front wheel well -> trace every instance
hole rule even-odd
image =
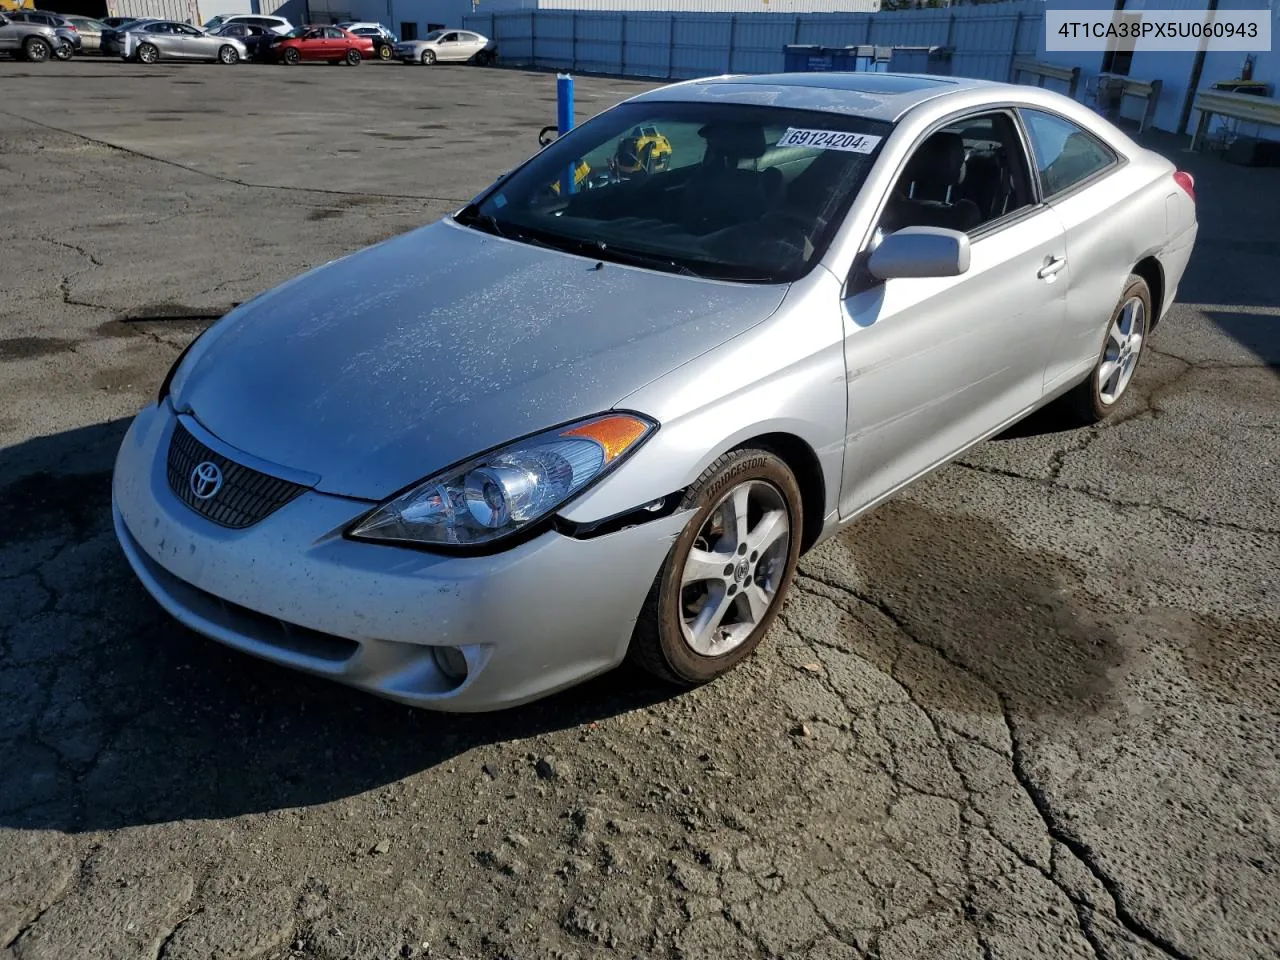
[[[1162,318],[1164,305],[1165,285],[1163,268],[1156,257],[1151,256],[1142,260],[1135,265],[1131,272],[1145,280],[1151,294],[1152,312],[1151,330],[1153,330]]]
[[[822,531],[825,512],[825,480],[818,457],[808,443],[794,434],[782,433],[770,433],[754,437],[739,444],[737,448],[754,448],[763,449],[775,454],[785,462],[795,477],[802,496],[803,524],[801,552],[805,552],[815,543]]]

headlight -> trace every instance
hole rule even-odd
[[[347,535],[357,539],[446,547],[471,547],[489,544],[531,527],[610,470],[643,442],[657,427],[652,421],[633,414],[607,414],[553,429],[513,443],[436,474],[377,508],[350,528]]]

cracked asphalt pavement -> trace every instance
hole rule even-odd
[[[1121,412],[1099,428],[1064,432],[1041,416],[986,444],[806,556],[784,615],[755,658],[721,682],[678,696],[626,670],[519,711],[465,718],[415,712],[227,651],[178,627],[143,593],[115,546],[109,515],[109,471],[123,431],[185,342],[235,303],[321,262],[441,215],[535,148],[537,129],[554,118],[554,77],[509,70],[138,67],[86,59],[67,64],[0,63],[3,194],[0,324],[0,959],[731,957],[1175,960],[1280,956],[1280,493],[1276,484],[1280,414],[1280,170],[1233,167],[1154,142],[1198,176],[1202,236],[1177,306],[1161,325]],[[583,78],[577,104],[588,115],[645,85]]]

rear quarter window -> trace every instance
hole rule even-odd
[[[1066,192],[1104,172],[1118,163],[1118,155],[1099,139],[1065,118],[1035,110],[1021,110],[1028,134],[1043,195],[1047,200]]]

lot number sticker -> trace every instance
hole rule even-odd
[[[804,146],[830,150],[868,154],[873,151],[880,141],[882,137],[869,135],[827,130],[796,128],[789,128],[778,142],[777,146]]]

